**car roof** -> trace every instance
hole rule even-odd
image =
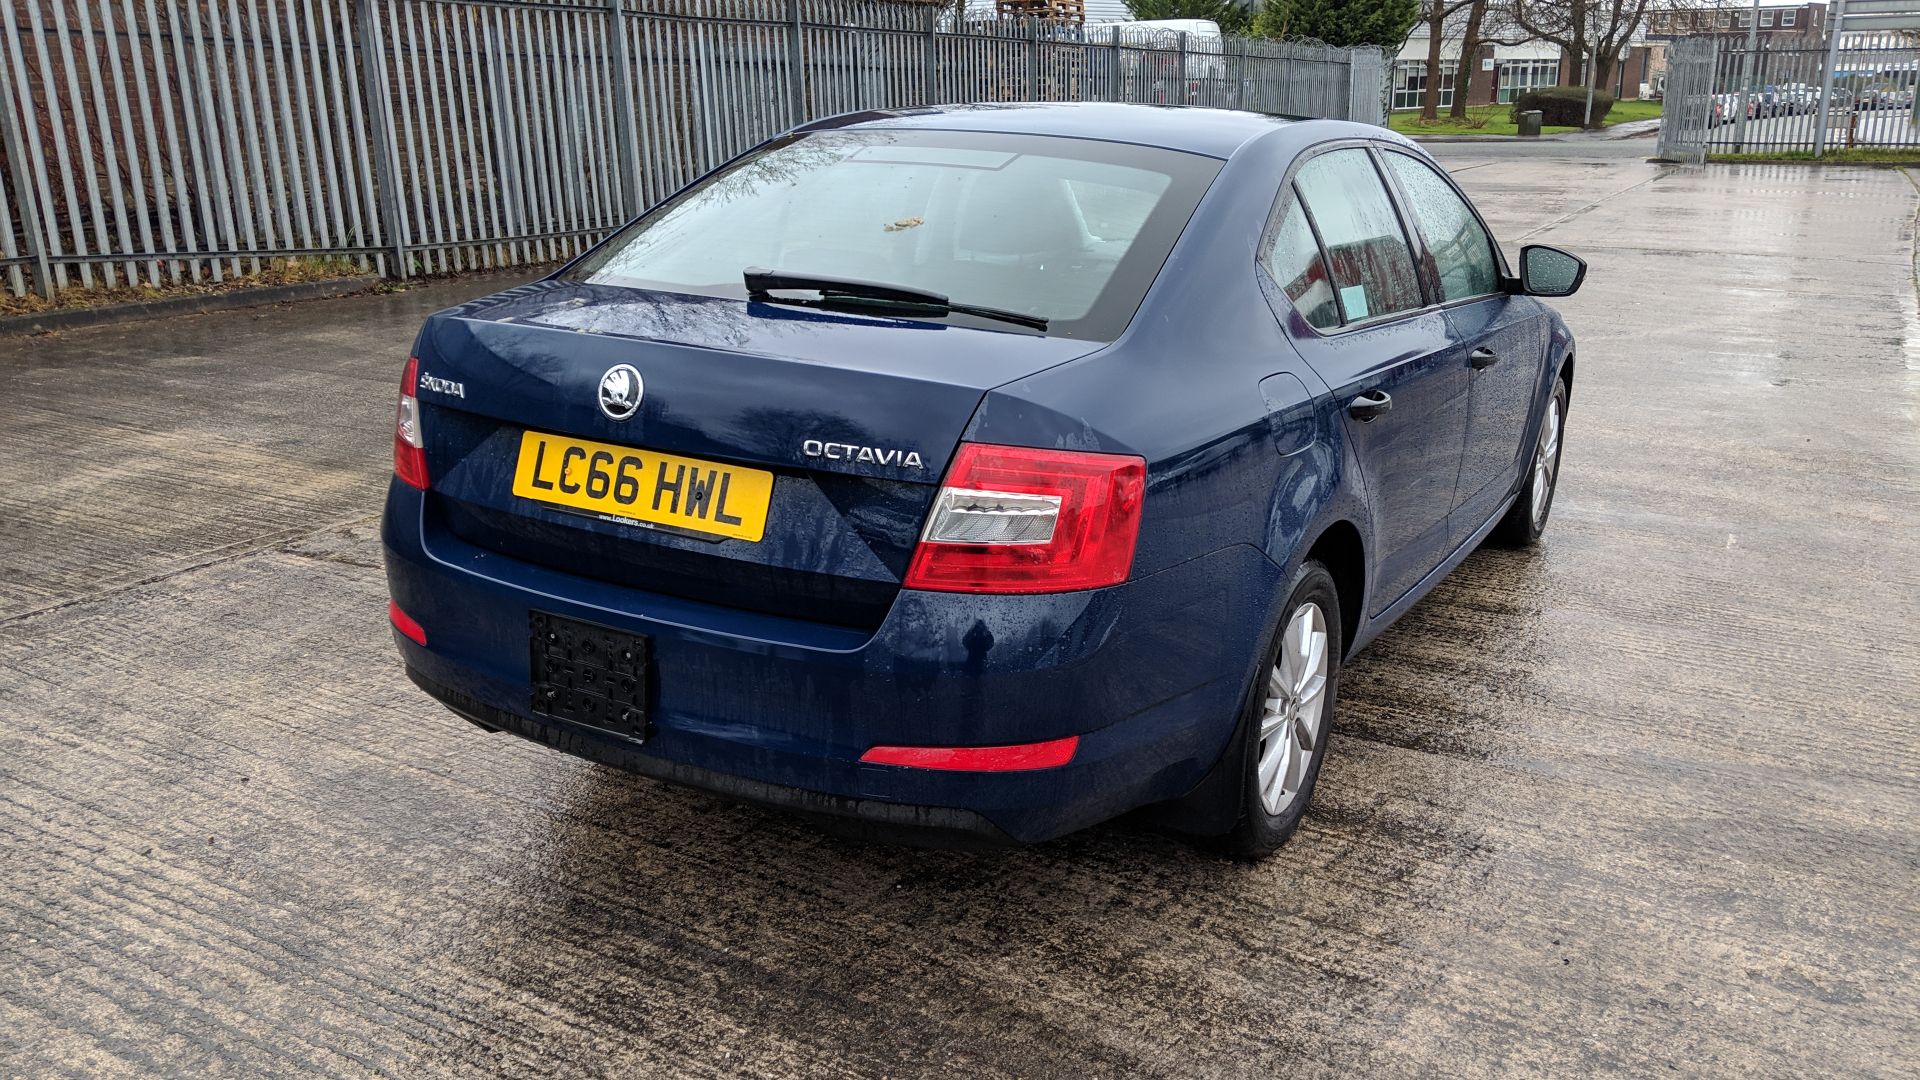
[[[1249,141],[1280,129],[1328,121],[1297,121],[1254,112],[1178,106],[1107,103],[1013,103],[945,105],[849,113],[810,122],[797,130],[847,129],[885,130],[890,129],[955,130],[1077,137],[1158,147],[1226,159]]]

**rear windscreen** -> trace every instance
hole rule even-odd
[[[816,132],[787,138],[718,172],[638,220],[571,268],[565,276],[572,280],[714,296],[746,297],[741,272],[751,267],[888,284],[941,293],[955,304],[995,308],[1047,319],[1049,335],[1106,341],[1123,331],[1220,164],[1219,160],[1151,147],[1058,137],[963,132],[893,130]],[[924,318],[1004,329],[1009,325],[957,314]]]

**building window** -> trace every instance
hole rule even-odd
[[[1731,14],[1725,10],[1717,13],[1717,26],[1722,29],[1728,29],[1731,25]]]
[[[1762,28],[1771,28],[1774,24],[1774,13],[1771,11],[1761,11],[1760,24]]]
[[[1395,64],[1392,92],[1392,110],[1419,109],[1423,107],[1423,97],[1427,85],[1426,62],[1399,60]],[[1443,62],[1439,88],[1438,103],[1440,108],[1452,108],[1456,66],[1451,62]]]
[[[1780,13],[1780,26],[1784,28],[1795,26],[1796,12],[1792,10],[1785,10]]]
[[[1558,85],[1560,62],[1556,59],[1508,61],[1501,66],[1499,72],[1498,101],[1503,104],[1510,104],[1516,96],[1540,87]]]

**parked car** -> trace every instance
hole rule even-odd
[[[1842,86],[1833,86],[1829,89],[1824,86],[1814,86],[1807,102],[1807,111],[1820,111],[1820,98],[1828,98],[1827,113],[1842,113],[1853,108],[1853,92]]]
[[[1791,109],[1791,104],[1780,91],[1778,87],[1770,85],[1762,88],[1751,95],[1753,103],[1752,116],[1766,118],[1788,114]]]
[[[1486,541],[1523,547],[1540,539],[1553,503],[1574,368],[1572,335],[1540,297],[1572,294],[1585,264],[1550,247],[1523,247],[1515,274],[1467,197],[1419,145],[1376,126],[1218,111],[1101,104],[1015,104],[872,111],[808,123],[718,168],[552,275],[429,317],[405,365],[382,531],[396,645],[414,682],[474,724],[675,782],[820,814],[1029,843],[1151,804],[1170,822],[1256,856],[1279,846],[1301,821],[1326,753],[1343,664]]]
[[[1714,121],[1715,125],[1734,122],[1742,112],[1741,97],[1737,92],[1714,95]],[[1749,119],[1754,118],[1755,112],[1754,102],[1750,99],[1745,105],[1745,112]]]
[[[1868,110],[1907,109],[1912,107],[1913,99],[1912,91],[1889,86],[1863,90],[1859,95],[1858,108]]]

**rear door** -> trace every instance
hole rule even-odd
[[[1304,358],[1333,390],[1361,467],[1373,518],[1374,572],[1369,615],[1377,615],[1399,599],[1450,551],[1447,526],[1466,425],[1467,374],[1449,355],[1454,345],[1445,315],[1429,304],[1402,224],[1368,150],[1355,144],[1321,152],[1298,167],[1263,252],[1267,270],[1300,311],[1294,339]]]
[[[1409,154],[1383,149],[1380,157],[1398,189],[1408,217],[1422,238],[1430,279],[1437,288],[1453,335],[1459,343],[1457,363],[1466,371],[1469,385],[1467,428],[1449,530],[1457,544],[1486,523],[1517,484],[1526,446],[1525,432],[1542,384],[1545,345],[1543,317],[1536,301],[1506,293],[1502,286],[1503,266],[1488,230],[1450,180],[1429,164]]]

